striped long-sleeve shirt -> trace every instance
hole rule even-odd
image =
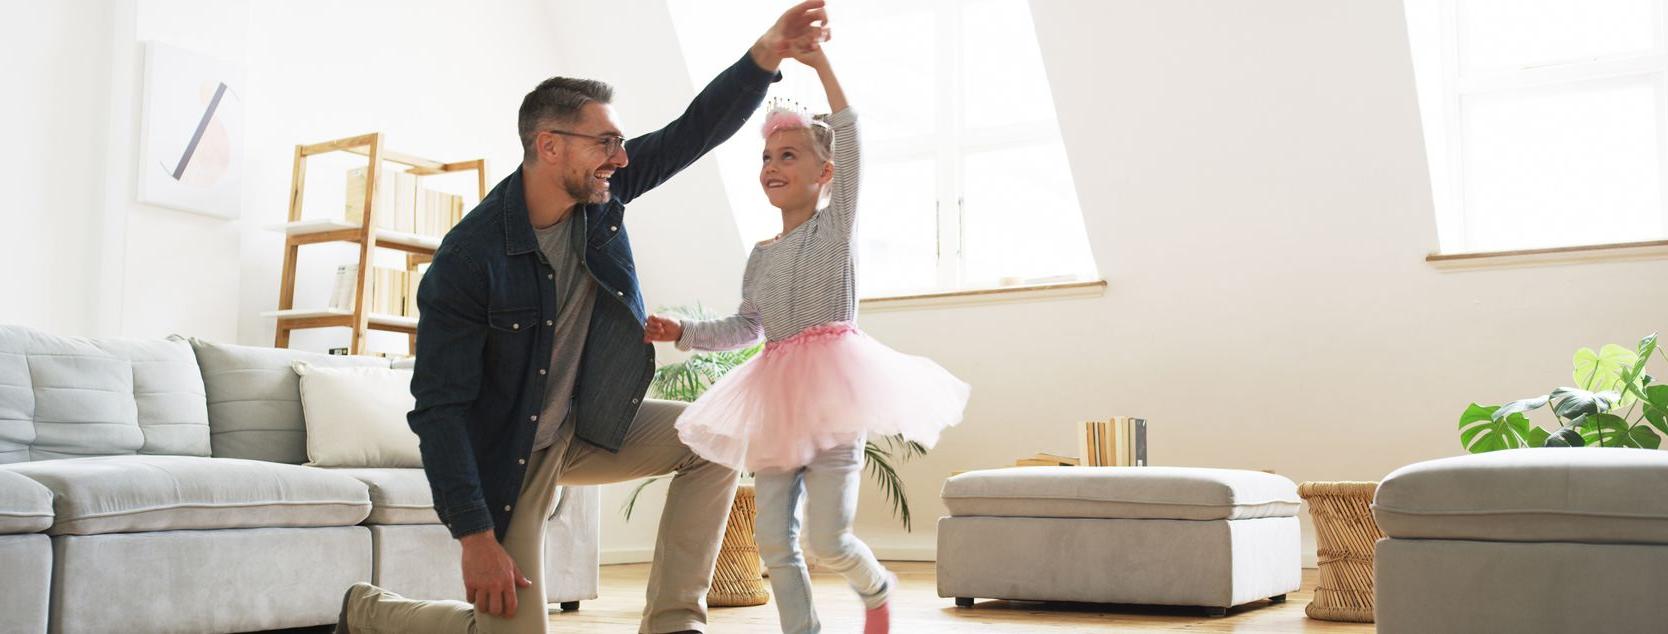
[[[818,324],[856,320],[857,305],[854,254],[855,226],[860,170],[860,154],[856,114],[849,106],[825,119],[834,132],[833,157],[835,168],[828,205],[815,213],[812,218],[777,239],[756,244],[745,267],[741,303],[736,314],[721,319],[683,322],[683,333],[677,343],[678,349],[725,350],[751,345],[763,337],[771,341],[783,340]]]

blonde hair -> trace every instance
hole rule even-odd
[[[812,142],[812,151],[820,160],[829,161],[833,154],[834,133],[830,125],[826,123],[827,114],[809,116],[794,102],[774,98],[768,106],[761,132],[763,137],[768,139],[771,135],[779,131],[801,129],[806,130]]]

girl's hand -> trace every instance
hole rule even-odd
[[[684,332],[680,321],[676,319],[659,315],[650,315],[645,326],[645,334],[644,341],[649,343],[658,342],[675,342],[679,340]]]
[[[796,47],[791,53],[792,58],[801,63],[814,69],[824,69],[828,63],[828,59],[824,50],[819,42],[814,45]]]

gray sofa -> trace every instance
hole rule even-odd
[[[1485,632],[1539,633],[1668,632],[1668,604],[1660,596],[1668,577],[1668,473],[1668,452],[1617,448],[1538,448],[1501,451],[1421,462],[1398,469],[1383,480],[1374,496],[1373,515],[1387,537],[1376,544],[1374,567],[1377,632],[1430,634]]]
[[[306,436],[293,361],[303,359],[318,365],[386,365],[387,360],[219,344],[179,338],[149,341],[60,337],[20,327],[0,326],[0,572],[0,632],[237,632],[334,623],[343,590],[356,581],[369,581],[417,598],[462,599],[457,546],[433,510],[429,489],[421,469],[323,469],[304,466]],[[546,577],[550,602],[570,608],[597,595],[599,496],[594,486],[565,488],[548,532]]]

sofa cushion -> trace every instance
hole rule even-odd
[[[419,468],[354,468],[350,469],[329,469],[329,471],[350,476],[358,480],[368,487],[372,509],[364,523],[375,525],[411,524],[439,524],[440,520],[433,507],[432,494],[425,472]]]
[[[298,360],[322,367],[364,366],[389,367],[389,360],[375,357],[337,356],[295,350],[219,344],[191,338],[207,393],[207,412],[214,456],[299,464],[307,461],[306,432],[297,376],[291,365]]]
[[[22,327],[0,325],[0,463],[102,455],[208,455],[210,447],[207,410],[202,379],[188,343],[172,340],[155,341],[61,337]]]
[[[50,491],[27,477],[0,469],[0,534],[32,533],[46,530],[53,523],[52,496]]]
[[[1668,452],[1617,448],[1536,448],[1500,451],[1420,462],[1395,470],[1380,483],[1373,506],[1375,520],[1389,537],[1508,541],[1668,544],[1668,498],[1660,494],[1668,489]]]
[[[173,456],[118,456],[32,462],[1,467],[34,480],[53,492],[55,517],[48,533],[81,535],[172,530],[283,527],[352,526],[362,521],[372,509],[366,487],[356,479],[327,470],[259,461]]]
[[[1256,471],[1175,467],[1019,467],[969,472],[952,477],[944,485],[941,497],[953,516],[1058,517],[1136,519],[1230,520],[1295,516],[1300,504],[1294,482],[1281,476]]]
[[[411,387],[412,371],[386,368],[351,367],[345,368],[315,367],[305,362],[297,362],[294,368],[300,379],[300,388],[307,432],[308,466],[355,468],[420,468],[422,464],[418,438],[407,423],[407,414],[415,407]]]

